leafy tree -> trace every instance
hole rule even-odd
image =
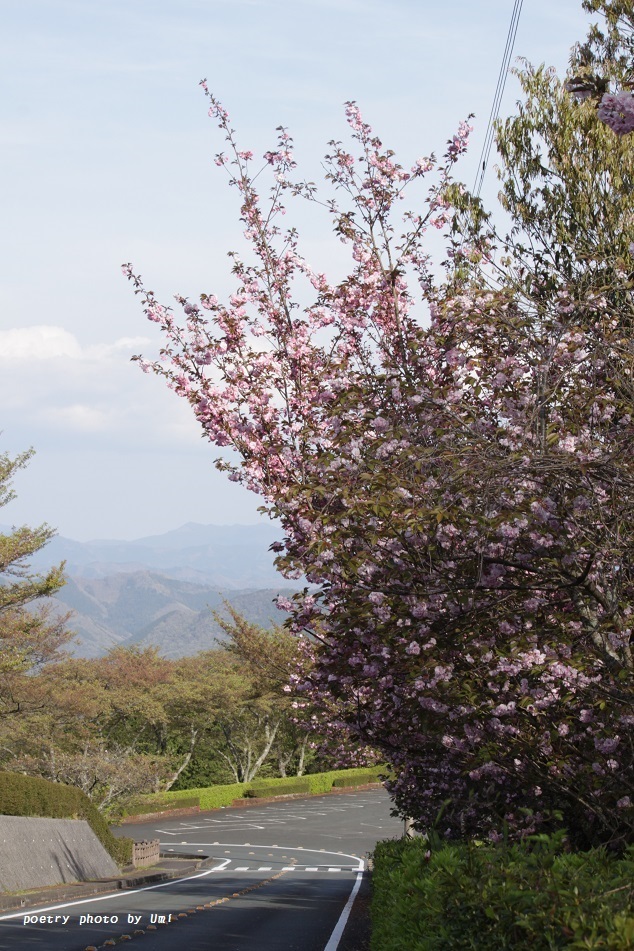
[[[11,765],[23,773],[44,778],[81,789],[102,811],[106,812],[130,796],[156,790],[163,766],[156,757],[141,754],[113,743],[106,744],[103,740],[85,740],[81,746],[76,743],[73,749],[52,743],[39,754],[25,753],[18,757]]]
[[[228,776],[243,781],[253,778],[273,756],[288,766],[288,750],[305,749],[288,714],[292,702],[277,683],[277,693],[268,676],[243,662],[230,652],[220,648],[177,660],[162,658],[155,648],[116,647],[101,659],[70,658],[30,678],[34,690],[49,697],[49,705],[8,730],[3,743],[3,759],[12,768],[81,787],[102,809],[109,809],[117,800],[133,794],[170,789],[176,785],[187,788],[189,775],[200,773],[202,758],[220,781]],[[279,632],[279,643],[293,641],[289,633]]]
[[[39,718],[37,731],[30,738],[21,734],[13,746],[12,768],[21,768],[36,774],[78,785],[104,808],[120,797],[132,793],[170,789],[188,765],[200,739],[219,709],[227,708],[232,686],[221,663],[213,665],[205,655],[173,661],[161,657],[155,648],[142,649],[117,647],[100,659],[72,658],[43,673],[36,681],[55,700],[52,708]]]
[[[308,711],[289,696],[289,681],[301,664],[301,651],[297,639],[288,631],[281,627],[268,630],[248,622],[226,602],[229,619],[216,613],[215,618],[229,638],[226,650],[239,661],[241,670],[248,674],[252,696],[247,703],[250,709],[248,720],[253,725],[257,724],[263,735],[259,756],[253,756],[253,740],[246,742],[245,719],[240,720],[243,730],[243,752],[240,758],[244,766],[236,770],[233,765],[233,776],[242,774],[252,779],[269,757],[274,760],[279,776],[286,776],[291,768],[297,777],[303,775],[310,755],[316,745],[317,737],[311,723]],[[236,760],[237,747],[234,728],[232,740],[234,765]],[[259,719],[253,717],[256,709],[259,713]]]

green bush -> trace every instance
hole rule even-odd
[[[242,798],[245,790],[245,784],[238,783],[224,785],[204,788],[196,791],[199,796],[201,810],[205,810],[223,807],[224,806],[230,806],[235,799]]]
[[[0,772],[0,815],[85,819],[114,860],[120,865],[130,864],[132,858],[132,839],[113,837],[105,819],[86,795],[79,789],[39,778],[8,772]]]
[[[371,767],[373,768],[358,770],[343,776],[339,776],[335,779],[332,784],[334,788],[348,787],[352,787],[374,782],[379,782],[384,770],[378,767]]]
[[[356,766],[349,769],[333,769],[326,773],[313,773],[305,777],[310,784],[311,793],[316,794],[329,792],[333,788],[358,785],[374,781],[374,777],[385,771],[385,767],[373,766],[360,767]],[[357,777],[352,781],[352,777]]]
[[[430,853],[425,839],[383,841],[377,845],[374,856],[371,951],[553,951],[557,949],[609,949],[613,951],[630,951],[634,946],[634,846],[620,859],[602,849],[573,853],[565,852],[561,835],[535,837],[532,842],[511,847],[479,844],[448,845]]]

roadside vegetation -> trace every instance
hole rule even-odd
[[[499,207],[490,209],[455,176],[471,132],[468,118],[458,126],[440,161],[431,155],[406,168],[373,131],[356,102],[345,103],[350,144],[334,139],[324,160],[328,193],[297,176],[291,135],[283,126],[263,165],[239,143],[227,110],[204,80],[201,84],[223,141],[215,160],[238,193],[247,249],[231,255],[237,288],[226,304],[206,289],[196,301],[179,295],[173,308],[159,302],[128,263],[122,268],[162,340],[161,360],[137,359],[187,400],[209,443],[234,450],[232,461],[217,456],[216,466],[259,495],[267,512],[283,524],[276,565],[289,580],[304,573],[313,587],[282,603],[311,663],[290,678],[296,695],[349,741],[373,747],[394,772],[389,788],[400,815],[411,818],[424,843],[377,850],[375,948],[632,948],[631,852],[634,830],[634,669],[632,623],[634,610],[634,18],[631,1],[581,0],[598,21],[572,52],[567,76],[524,62],[518,72],[522,93],[514,114],[495,127],[500,182]],[[302,256],[299,233],[280,219],[298,199],[314,203],[330,214],[336,236],[352,252],[348,275],[332,282]],[[446,235],[446,260],[431,263],[425,238],[434,227]],[[393,866],[389,887],[381,865],[388,855]],[[415,201],[402,212],[406,191]]]
[[[522,838],[565,826],[573,848],[626,848],[634,830],[634,663],[632,649],[634,590],[634,349],[632,343],[634,270],[634,17],[624,0],[585,0],[604,20],[574,52],[566,80],[545,66],[524,65],[518,74],[523,94],[515,115],[497,125],[501,219],[456,178],[472,127],[460,122],[441,159],[431,156],[405,168],[375,133],[355,102],[345,103],[350,142],[332,141],[324,163],[328,194],[297,176],[291,135],[280,126],[277,147],[258,160],[240,145],[228,113],[204,80],[201,85],[225,150],[215,157],[239,196],[246,251],[231,254],[237,289],[225,304],[205,290],[195,302],[178,294],[174,307],[160,303],[128,263],[122,267],[161,341],[161,359],[138,361],[186,400],[210,443],[235,450],[231,461],[218,456],[216,465],[262,498],[262,510],[282,523],[276,564],[288,580],[304,574],[312,587],[290,599],[278,598],[309,661],[290,675],[296,702],[311,705],[317,720],[357,746],[370,746],[395,772],[390,787],[397,809],[423,831],[435,825],[448,840]],[[332,283],[302,257],[298,230],[282,223],[282,213],[299,200],[324,207],[352,259],[346,279]],[[434,227],[446,234],[447,258],[432,266],[426,240]]]
[[[540,289],[530,319],[535,327],[559,312],[551,331],[561,344],[569,321],[575,329],[578,360],[572,378],[563,370],[556,384],[563,398],[545,432],[552,447],[569,438],[578,455],[563,478],[570,490],[575,483],[574,466],[608,464],[598,486],[587,483],[567,511],[553,471],[543,474],[550,509],[538,538],[552,566],[563,551],[558,519],[574,520],[574,512],[601,496],[607,508],[564,555],[569,566],[584,550],[588,571],[569,575],[568,596],[552,597],[557,586],[551,573],[548,609],[539,577],[539,550],[526,563],[534,578],[524,589],[543,606],[537,617],[524,610],[517,620],[533,630],[532,649],[540,652],[536,671],[508,641],[480,633],[492,654],[486,675],[498,698],[488,720],[470,710],[467,737],[444,717],[446,747],[462,753],[465,739],[479,738],[479,759],[468,774],[473,808],[457,814],[450,788],[434,822],[419,823],[420,838],[380,843],[373,854],[372,951],[551,951],[555,949],[610,949],[624,951],[634,948],[634,793],[632,729],[634,718],[632,643],[632,434],[624,444],[616,426],[601,434],[595,429],[582,454],[578,454],[583,429],[590,435],[595,417],[590,403],[575,432],[563,437],[581,362],[594,350],[594,366],[608,372],[590,400],[629,424],[633,415],[632,352],[634,265],[634,17],[631,4],[616,0],[585,0],[583,7],[603,17],[573,52],[565,81],[543,67],[524,65],[519,74],[525,97],[516,116],[496,126],[503,204],[514,225],[502,243],[491,228],[491,244],[504,244],[508,257],[497,259],[498,276],[516,301],[523,287]],[[500,597],[511,600],[520,580],[508,571],[520,554],[511,531],[505,546]],[[603,313],[588,323],[582,312],[599,290]],[[477,202],[456,229],[463,236],[467,219],[477,232]],[[565,629],[585,600],[570,637]],[[471,692],[474,708],[487,688]],[[530,795],[517,795],[520,775]],[[451,706],[450,689],[438,700]],[[504,666],[506,684],[494,676]],[[544,503],[533,496],[532,510]]]
[[[371,951],[539,951],[558,949],[605,949],[628,951],[634,947],[634,850],[631,846],[620,858],[601,848],[573,852],[566,844],[563,834],[539,835],[521,844],[471,842],[459,844],[437,843],[435,848],[421,838],[379,843],[374,854]]]
[[[106,815],[115,815],[131,800],[148,793],[184,796],[188,790],[233,783],[240,790],[232,798],[240,797],[244,788],[270,780],[288,781],[338,764],[306,706],[299,707],[283,688],[296,664],[294,637],[282,629],[268,631],[248,624],[234,612],[231,623],[223,621],[231,643],[178,661],[162,658],[155,649],[116,648],[99,659],[59,658],[36,670],[12,669],[4,678],[20,702],[0,720],[0,769],[41,777],[80,788]],[[349,760],[363,763],[369,757],[350,753]]]

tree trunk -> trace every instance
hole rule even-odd
[[[300,777],[304,774],[305,764],[305,760],[306,748],[308,744],[308,734],[306,734],[303,739],[300,745],[299,750],[299,756],[297,769],[296,776]]]
[[[277,733],[280,723],[278,720],[272,730],[268,722],[265,723],[265,744],[263,750],[254,763],[249,765],[248,775],[244,781],[249,782],[254,779],[269,754]]]
[[[192,725],[190,729],[190,746],[188,751],[185,756],[184,760],[176,771],[167,782],[164,787],[164,791],[166,792],[170,790],[189,763],[192,757],[195,748],[198,732]]]

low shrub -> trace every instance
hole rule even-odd
[[[132,840],[113,836],[106,821],[88,797],[80,789],[42,779],[9,772],[0,772],[0,814],[14,816],[85,819],[114,860],[120,865],[130,864],[132,858]]]
[[[613,951],[630,951],[634,946],[634,846],[620,859],[601,849],[572,853],[565,850],[562,835],[534,837],[530,842],[513,846],[481,844],[448,845],[430,853],[425,838],[379,842],[374,853],[371,951],[514,951],[553,951],[557,949],[609,949]]]
[[[345,776],[339,776],[335,779],[332,784],[334,788],[352,787],[374,782],[379,782],[383,774],[383,770],[377,767],[373,767],[369,769],[358,770]]]
[[[224,785],[204,788],[195,791],[199,797],[201,810],[213,809],[225,806],[230,806],[235,799],[242,798],[246,784],[240,783]]]
[[[309,782],[311,787],[311,793],[316,794],[329,792],[332,788],[339,788],[351,785],[359,785],[375,781],[375,777],[385,772],[385,767],[372,766],[363,768],[356,767],[343,770],[336,770],[318,774],[312,774],[305,777]]]

